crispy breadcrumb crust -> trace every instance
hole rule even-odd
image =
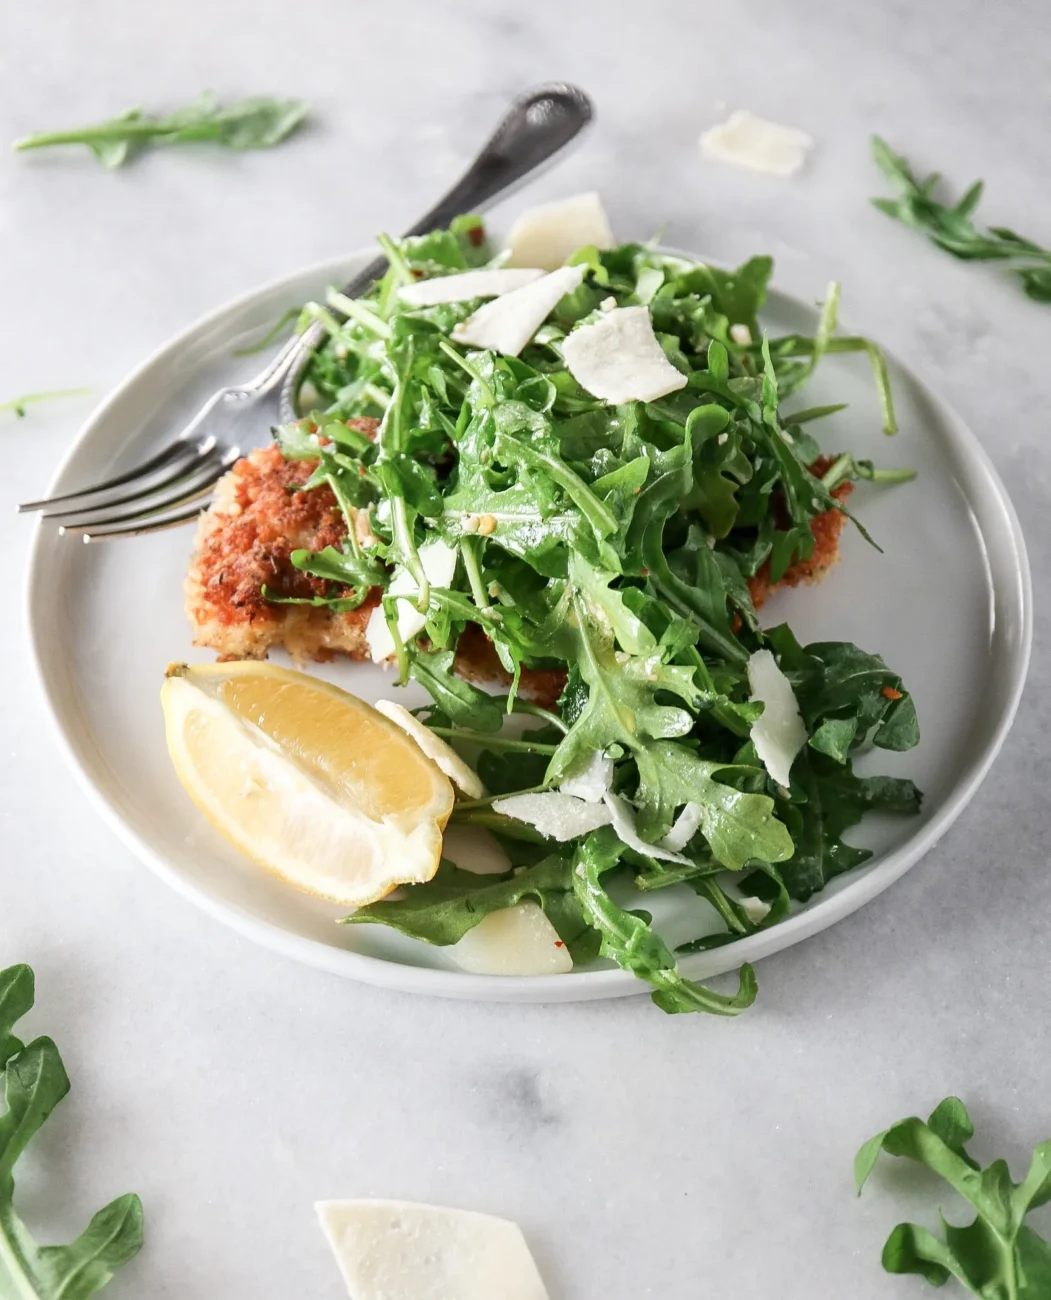
[[[333,594],[332,584],[299,572],[291,565],[291,552],[299,547],[316,551],[341,544],[347,528],[334,496],[327,486],[297,492],[310,476],[317,462],[286,460],[274,444],[239,461],[217,485],[213,503],[201,517],[186,584],[186,607],[196,645],[214,649],[222,660],[263,659],[271,648],[282,646],[297,660],[328,660],[341,653],[360,660],[371,657],[364,633],[372,608],[379,602],[376,591],[355,611],[340,613],[327,608],[273,603],[262,596],[262,586],[277,596],[308,597]],[[747,583],[757,609],[778,587],[818,581],[840,560],[840,538],[847,516],[833,509],[815,517],[810,526],[816,542],[810,558],[794,563],[776,584],[771,581],[768,562]],[[476,683],[508,685],[511,681],[482,630],[472,624],[460,638],[454,667],[459,675]],[[561,669],[523,670],[520,693],[545,707],[554,707],[566,679]],[[351,420],[351,426],[374,437],[376,420]],[[823,474],[832,460],[823,458],[810,467],[815,476]],[[843,503],[853,488],[846,482],[832,492]]]
[[[848,517],[840,510],[830,510],[816,516],[810,523],[815,542],[812,554],[807,559],[794,562],[777,583],[771,581],[769,560],[765,562],[754,576],[748,579],[747,583],[755,608],[759,609],[772,592],[783,586],[795,587],[803,583],[812,583],[822,580],[839,561],[841,535]],[[833,489],[831,495],[843,505],[853,490],[853,483],[845,482]],[[832,464],[832,458],[821,458],[809,468],[816,477],[821,477]]]
[[[301,598],[346,593],[347,588],[334,593],[332,584],[297,571],[291,563],[291,552],[301,547],[316,551],[330,545],[339,546],[347,529],[335,498],[328,486],[297,492],[308,479],[317,462],[285,460],[276,444],[243,457],[217,484],[211,507],[201,516],[185,587],[185,603],[195,645],[214,649],[222,660],[264,658],[272,647],[283,646],[298,660],[327,660],[340,653],[358,659],[369,658],[364,628],[379,595],[372,595],[356,610],[338,613],[329,608],[274,603],[262,596],[263,585],[272,595]],[[371,437],[378,422],[362,418],[350,424]]]

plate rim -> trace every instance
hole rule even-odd
[[[647,985],[620,968],[543,976],[482,975],[410,964],[334,946],[288,931],[273,922],[247,914],[186,880],[153,845],[131,827],[86,765],[68,733],[49,684],[36,610],[43,598],[36,574],[44,562],[45,518],[37,516],[30,545],[22,603],[30,658],[57,746],[91,804],[133,854],[181,896],[236,933],[296,961],[359,982],[396,991],[465,1000],[518,1003],[570,1002],[629,996],[649,992]],[[1019,633],[1011,658],[1012,679],[1005,704],[976,761],[958,778],[933,818],[840,892],[827,896],[766,931],[725,946],[681,959],[678,967],[689,978],[712,978],[791,947],[853,914],[893,884],[932,848],[969,805],[1000,751],[1017,714],[1031,657],[1034,618],[1031,569],[1020,522],[1006,487],[981,441],[957,411],[891,350],[883,349],[888,359],[952,425],[953,440],[964,447],[991,491],[1003,517],[1014,558],[1012,604],[1019,617]],[[47,487],[48,496],[58,489],[71,463],[128,390],[171,353],[263,297],[275,295],[309,278],[336,278],[372,256],[372,249],[358,249],[306,265],[268,281],[213,308],[164,341],[118,383],[89,414],[58,463]],[[775,288],[770,294],[791,305],[811,308],[804,300]],[[662,251],[703,261],[709,260],[670,246]]]

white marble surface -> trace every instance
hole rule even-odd
[[[739,1022],[663,1017],[645,1000],[528,1008],[412,1001],[303,969],[228,933],[154,880],[99,822],[61,761],[29,670],[17,593],[30,529],[11,508],[44,484],[87,407],[42,407],[22,424],[1,416],[0,534],[8,594],[2,618],[0,963],[32,962],[40,985],[32,1027],[58,1039],[75,1086],[20,1170],[21,1203],[44,1237],[70,1235],[105,1198],[135,1188],[146,1203],[148,1245],[106,1293],[118,1297],[336,1300],[342,1289],[310,1208],[315,1197],[373,1194],[428,1199],[506,1214],[523,1224],[556,1300],[716,1297],[750,1300],[921,1295],[923,1283],[885,1278],[877,1261],[884,1236],[903,1209],[921,1211],[924,1183],[883,1178],[860,1204],[850,1194],[851,1156],[863,1138],[955,1090],[972,1103],[987,1153],[1021,1154],[1051,1131],[1045,1072],[1051,1002],[1046,789],[1051,671],[1044,590],[1051,567],[1048,385],[1051,309],[1030,304],[992,269],[956,264],[867,207],[880,184],[866,153],[873,129],[961,186],[980,174],[988,180],[987,216],[1051,243],[1048,49],[1051,13],[1043,2],[754,0],[743,5],[404,0],[396,6],[319,0],[299,10],[275,0],[49,2],[0,10],[0,139],[108,115],[131,104],[174,105],[207,84],[222,94],[298,91],[316,102],[316,126],[282,151],[244,156],[171,150],[111,176],[77,153],[0,160],[0,394],[88,382],[102,392],[173,332],[210,307],[298,264],[336,253],[415,216],[464,157],[513,91],[552,75],[577,79],[598,101],[599,124],[580,151],[535,186],[535,196],[600,186],[621,233],[644,236],[666,221],[672,241],[731,260],[762,249],[777,254],[781,286],[816,299],[831,276],[845,281],[844,317],[906,356],[971,421],[1006,481],[1027,532],[1038,600],[1035,660],[1019,720],[981,795],[936,851],[900,883],[849,921],[760,967],[760,1004]],[[746,106],[812,132],[819,145],[804,175],[788,183],[700,161],[695,140],[724,106]]]

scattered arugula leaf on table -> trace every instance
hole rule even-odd
[[[281,142],[301,126],[310,108],[304,100],[263,97],[246,98],[227,105],[221,104],[211,92],[205,91],[189,104],[164,116],[151,116],[135,108],[111,120],[79,128],[34,134],[14,143],[14,150],[23,151],[60,145],[81,144],[88,146],[107,169],[121,166],[146,146],[180,142],[209,141],[237,151],[270,147]]]
[[[892,1231],[883,1249],[882,1262],[888,1273],[920,1275],[933,1285],[943,1285],[951,1276],[982,1300],[1046,1300],[1051,1294],[1051,1245],[1024,1222],[1029,1212],[1051,1201],[1051,1139],[1035,1147],[1030,1166],[1021,1184],[1013,1182],[1006,1162],[998,1159],[983,1169],[965,1149],[975,1130],[962,1101],[951,1096],[940,1103],[925,1123],[917,1117],[906,1118],[866,1142],[855,1159],[855,1180],[859,1195],[882,1153],[919,1162],[943,1179],[977,1212],[973,1222],[961,1227],[942,1220],[943,1238],[917,1224],[901,1223]]]
[[[1037,302],[1051,303],[1051,251],[1005,227],[978,228],[972,218],[983,194],[984,182],[976,180],[954,206],[945,205],[933,196],[941,174],[933,173],[921,181],[914,175],[907,160],[894,152],[884,140],[875,135],[871,142],[874,159],[884,173],[901,191],[898,199],[876,198],[871,201],[881,212],[921,231],[938,247],[962,260],[1011,262],[1019,264],[1008,268],[1010,274],[1017,276],[1025,293]]]
[[[38,1246],[14,1207],[14,1166],[46,1119],[69,1091],[69,1081],[54,1041],[42,1036],[25,1045],[12,1033],[16,1023],[30,1011],[34,1002],[34,975],[27,965],[16,965],[0,971],[0,1074],[3,1080],[5,1108],[0,1117],[0,1295],[15,1300],[84,1300],[104,1287],[116,1269],[135,1256],[142,1244],[142,1207],[137,1195],[122,1195],[94,1215],[85,1230],[74,1242],[64,1246]]]

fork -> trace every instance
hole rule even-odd
[[[270,423],[295,420],[298,390],[313,353],[326,334],[317,322],[285,344],[258,375],[242,384],[223,387],[210,397],[173,442],[136,467],[79,490],[19,505],[19,512],[37,512],[60,521],[60,534],[79,534],[87,542],[142,535],[185,524],[198,517],[214,484],[239,459],[253,432]],[[447,226],[457,214],[478,209],[525,179],[569,144],[593,117],[593,106],[584,91],[566,83],[551,83],[534,88],[515,99],[466,172],[436,204],[406,232],[407,238]],[[356,298],[386,271],[388,261],[382,256],[369,263],[341,288],[345,297]]]

